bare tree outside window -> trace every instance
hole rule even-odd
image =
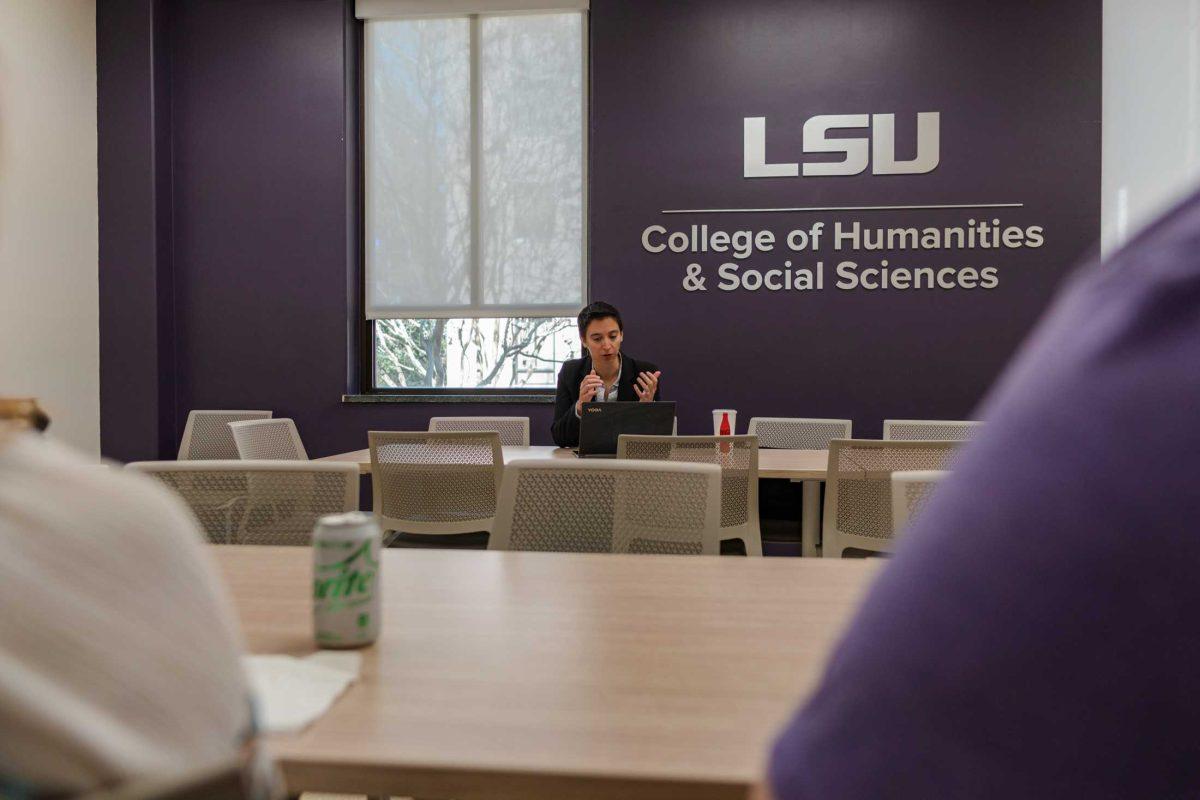
[[[572,357],[579,346],[574,320],[569,318],[498,318],[494,319],[379,320],[375,325],[375,385],[380,388],[531,388],[555,386],[558,369],[564,359]]]

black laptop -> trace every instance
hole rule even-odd
[[[612,458],[616,456],[619,434],[653,435],[672,435],[674,427],[676,403],[672,401],[643,402],[635,401],[612,401],[608,402],[590,402],[583,404],[580,425],[579,447],[575,451],[581,457],[603,457]]]

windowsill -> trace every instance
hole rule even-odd
[[[410,403],[431,404],[547,404],[555,402],[556,394],[552,393],[522,394],[464,394],[398,393],[347,394],[342,396],[342,404]]]

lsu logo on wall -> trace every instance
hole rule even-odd
[[[818,115],[806,120],[802,132],[803,153],[842,153],[842,160],[803,163],[803,176],[845,176],[861,174],[869,167],[874,175],[903,175],[929,173],[938,166],[940,158],[940,112],[922,112],[917,114],[917,153],[915,159],[897,161],[895,151],[895,114]],[[766,163],[766,117],[744,117],[744,178],[798,177],[802,171],[799,163]],[[862,129],[868,132],[868,137],[828,138],[829,131]]]

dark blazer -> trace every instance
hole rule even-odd
[[[559,447],[577,447],[579,440],[579,420],[576,416],[574,407],[578,400],[580,384],[593,367],[590,355],[582,358],[567,360],[562,366],[558,378],[555,413],[551,429],[553,439]],[[657,372],[659,367],[649,362],[637,360],[623,353],[620,379],[617,386],[617,401],[638,401],[635,389],[636,377],[642,372]],[[660,400],[661,389],[656,389],[655,400]]]

